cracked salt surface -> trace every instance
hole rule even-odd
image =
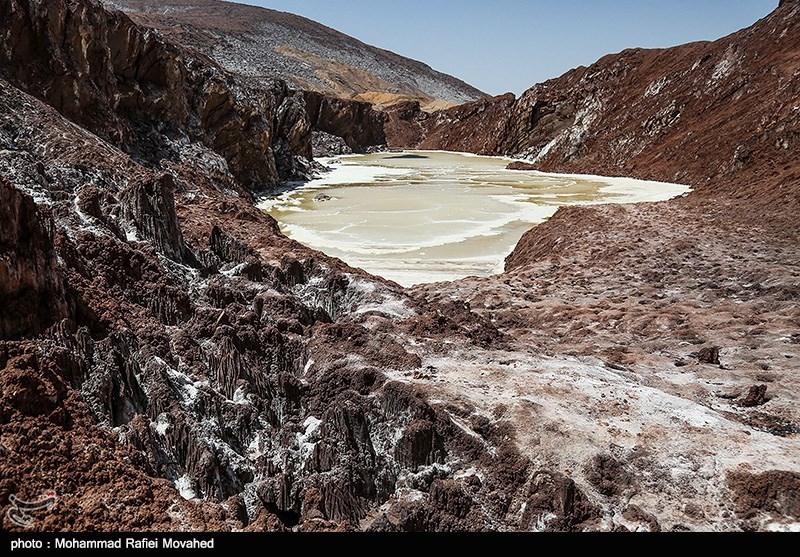
[[[682,387],[671,389],[670,379],[681,379],[682,373],[645,369],[623,372],[610,369],[594,358],[543,357],[520,353],[488,352],[471,349],[446,356],[423,357],[422,369],[433,367],[436,371],[428,377],[414,376],[413,372],[389,372],[390,379],[418,385],[428,392],[431,403],[461,400],[479,414],[509,421],[515,427],[517,447],[539,467],[562,471],[571,477],[603,507],[614,504],[596,493],[584,475],[584,467],[599,453],[610,453],[630,464],[635,462],[639,485],[628,502],[664,510],[661,519],[686,524],[684,505],[694,503],[706,513],[704,528],[725,522],[716,503],[726,488],[724,478],[728,472],[744,470],[755,474],[772,470],[800,470],[800,441],[795,438],[780,438],[736,422],[712,408],[647,384],[649,375],[658,371],[667,389],[680,393]],[[448,412],[456,426],[472,436],[478,435],[463,420]],[[795,530],[800,524],[772,524],[771,529]],[[499,363],[514,360],[515,366]]]

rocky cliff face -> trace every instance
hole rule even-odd
[[[422,110],[419,103],[400,103],[386,109],[386,128],[387,144],[390,148],[397,149],[411,148],[468,152],[485,155],[504,154],[508,121],[515,106],[515,98],[513,94],[507,94],[502,96],[484,99],[442,111],[428,113]]]
[[[304,95],[306,110],[314,130],[320,132],[341,138],[351,151],[357,153],[363,153],[370,147],[384,146],[386,142],[384,127],[385,117],[383,113],[376,111],[370,103],[350,101],[328,96],[316,92],[306,91]]]
[[[64,281],[53,246],[54,222],[47,212],[40,212],[33,200],[12,186],[4,179],[0,179],[0,220],[4,223],[0,235],[0,251],[2,259],[0,263],[0,307],[4,307],[0,325],[0,339],[14,339],[40,333],[55,321],[67,317]]]
[[[294,178],[303,167],[302,157],[310,158],[310,127],[300,99],[293,96],[281,81],[270,82],[269,86],[253,89],[232,80],[223,70],[208,61],[202,62],[190,52],[165,41],[158,33],[139,27],[120,12],[102,10],[99,3],[45,2],[39,3],[11,0],[2,4],[0,65],[9,81],[50,104],[67,117],[154,167],[180,158],[194,144],[202,144],[224,159],[227,173],[250,192],[274,187],[280,179]]]

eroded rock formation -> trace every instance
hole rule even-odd
[[[3,224],[0,235],[0,306],[4,309],[0,320],[0,339],[15,339],[40,333],[54,322],[67,316],[68,312],[63,275],[53,246],[54,222],[51,215],[38,209],[33,199],[10,185],[4,178],[0,177],[0,220]]]
[[[2,5],[0,64],[8,81],[51,105],[68,118],[151,166],[183,156],[191,144],[200,143],[222,157],[232,177],[247,190],[256,191],[274,187],[280,178],[294,178],[296,173],[295,157],[310,158],[310,128],[301,101],[294,98],[284,83],[277,81],[269,88],[253,89],[234,81],[218,66],[168,42],[159,34],[135,24],[121,12],[104,10],[99,3],[44,2],[31,4],[24,0],[10,0]]]
[[[368,148],[384,146],[386,142],[384,130],[384,115],[380,112],[376,111],[370,103],[345,100],[323,95],[319,93],[307,91],[304,95],[305,103],[311,124],[315,130],[341,138],[352,152],[359,153],[364,153]]]

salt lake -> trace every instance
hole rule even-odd
[[[513,159],[434,151],[407,151],[343,156],[318,160],[332,170],[321,177],[259,203],[260,207],[277,220],[284,234],[310,247],[403,285],[455,280],[469,276],[484,276],[502,272],[504,260],[525,232],[548,218],[562,205],[649,202],[669,199],[688,192],[690,188],[684,185],[597,176],[553,174],[505,169]]]

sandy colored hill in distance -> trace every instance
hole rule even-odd
[[[204,53],[230,71],[252,78],[283,78],[292,88],[316,91],[350,99],[367,101],[381,108],[405,100],[419,100],[427,110],[440,109],[485,97],[484,93],[456,78],[433,70],[425,64],[367,44],[308,19],[288,13],[263,8],[213,0],[172,0],[166,3],[143,0],[108,0],[107,5],[120,8],[136,21],[159,30],[176,42]]]

